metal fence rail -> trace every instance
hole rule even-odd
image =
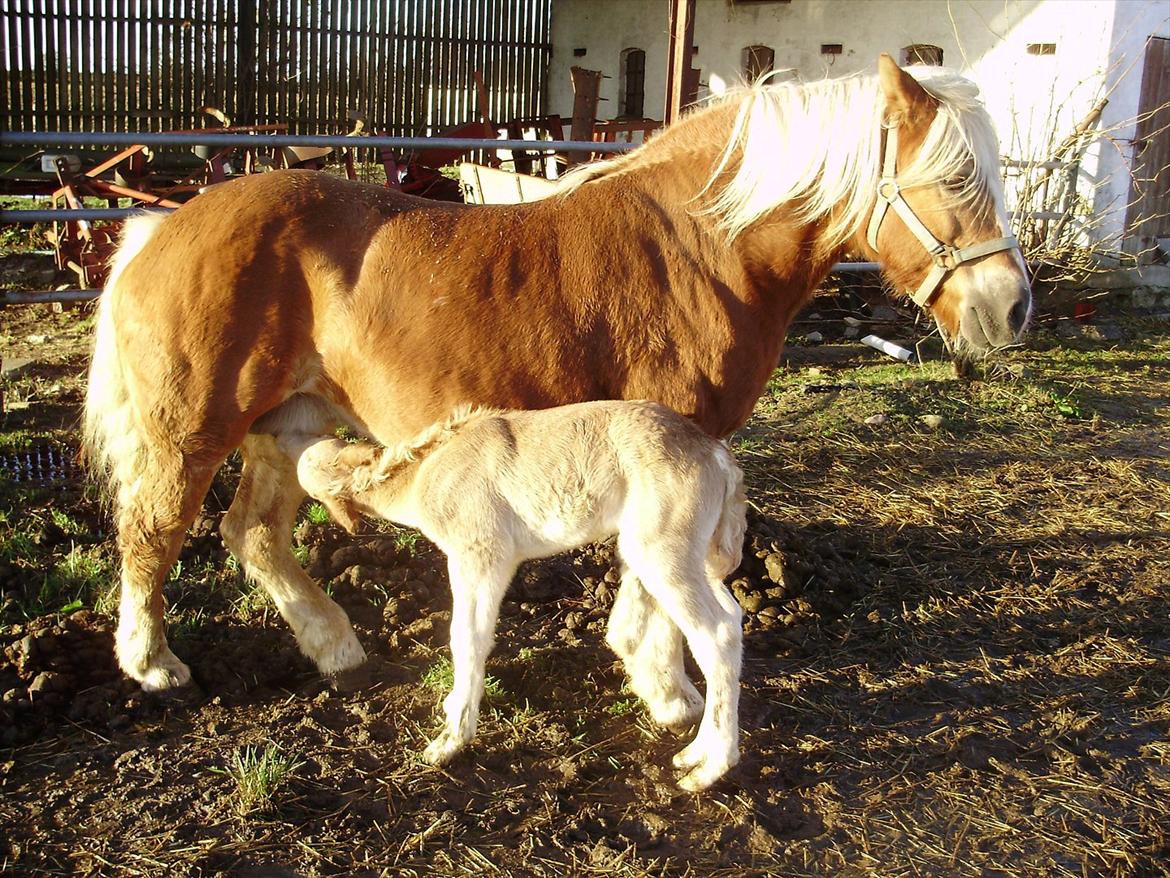
[[[622,153],[635,148],[637,144],[621,143],[596,143],[589,141],[563,141],[382,136],[300,135],[217,133],[213,129],[206,133],[191,134],[124,132],[0,132],[0,145],[30,145],[59,147],[84,146],[208,146],[219,147],[242,146],[277,148],[285,146],[306,146],[409,150],[434,148],[564,152]],[[0,210],[0,223],[45,222],[72,220],[119,220],[145,209],[166,210],[162,208],[90,208],[86,209],[26,209]]]
[[[623,152],[635,148],[637,144],[580,141],[510,140],[428,137],[271,134],[219,133],[210,128],[206,133],[84,132],[52,131],[0,131],[0,145],[81,146],[130,146],[135,145],[158,146],[265,146],[280,147],[297,145],[327,147],[414,149],[439,148],[465,148],[576,151],[603,153]]]
[[[638,144],[620,143],[597,143],[586,141],[502,140],[386,136],[352,137],[341,135],[256,135],[233,133],[215,133],[213,129],[206,134],[59,132],[42,131],[0,132],[0,146],[16,144],[65,147],[75,145],[123,146],[140,144],[160,146],[164,145],[255,146],[259,138],[268,146],[304,145],[360,148],[420,149],[433,148],[503,149],[533,151],[620,153],[635,149]],[[147,210],[168,212],[166,208],[137,207],[133,208],[105,208],[0,210],[0,223],[43,222],[70,220],[120,220]],[[0,306],[26,304],[87,302],[99,298],[101,290],[64,289],[60,290],[0,291]],[[847,262],[834,264],[833,273],[877,272],[881,266],[872,262]]]

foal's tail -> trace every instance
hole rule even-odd
[[[743,486],[743,474],[725,445],[721,444],[715,459],[724,478],[724,495],[719,519],[713,537],[707,560],[708,571],[713,577],[722,580],[740,565],[746,528],[746,499]]]
[[[145,214],[125,221],[119,246],[112,260],[109,279],[98,305],[94,345],[88,379],[83,426],[83,456],[92,473],[103,485],[108,496],[121,506],[122,494],[141,478],[144,465],[145,442],[118,348],[118,329],[114,320],[114,305],[122,291],[119,282],[125,269],[151,238],[165,217],[159,214]]]

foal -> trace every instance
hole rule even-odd
[[[474,737],[489,652],[501,599],[520,561],[546,556],[615,534],[623,563],[622,584],[610,621],[606,641],[625,663],[633,691],[646,702],[655,720],[668,725],[689,724],[702,716],[695,739],[674,757],[674,765],[686,771],[679,784],[688,790],[706,789],[738,761],[738,690],[741,659],[741,611],[722,581],[739,564],[745,526],[742,474],[727,448],[669,409],[653,402],[601,401],[537,411],[474,411],[457,414],[399,449],[304,435],[281,440],[294,460],[301,485],[351,531],[364,512],[418,528],[447,555],[453,596],[451,631],[454,686],[444,701],[445,729],[426,747],[425,758],[433,764],[445,763]],[[661,653],[678,641],[677,631],[661,631],[664,624],[681,630],[706,681],[706,704],[682,671],[682,662],[664,662]],[[638,580],[666,618],[642,601]]]

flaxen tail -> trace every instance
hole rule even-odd
[[[726,446],[721,444],[716,460],[725,480],[724,498],[719,520],[715,530],[707,560],[708,573],[715,578],[722,580],[740,565],[746,528],[746,498],[743,485],[743,474]]]
[[[165,217],[160,214],[146,214],[126,220],[119,246],[113,258],[108,282],[98,305],[94,346],[88,378],[84,416],[83,455],[92,473],[102,484],[108,497],[120,508],[126,495],[140,478],[143,470],[145,445],[140,424],[124,371],[118,344],[118,330],[114,318],[115,303],[122,292],[119,282],[125,269],[149,241]]]

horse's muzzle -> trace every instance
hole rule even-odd
[[[1016,343],[1021,339],[1031,316],[1031,291],[1027,281],[1017,275],[1005,273],[994,282],[981,285],[966,297],[960,319],[960,335],[969,347],[976,352],[985,352]]]

